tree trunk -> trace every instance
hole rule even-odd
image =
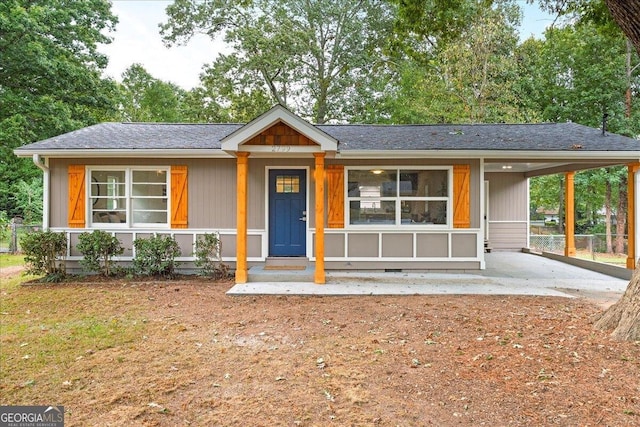
[[[607,6],[610,11],[613,18],[633,44],[639,55],[640,53],[640,2],[637,0],[605,0]]]
[[[634,341],[640,340],[640,261],[637,266],[626,290],[621,299],[600,315],[596,320],[593,327],[600,330],[612,330],[611,337],[621,340]]]

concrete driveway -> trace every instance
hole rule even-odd
[[[532,254],[517,252],[494,252],[486,254],[486,270],[466,273],[410,273],[406,272],[390,273],[351,271],[330,271],[326,273],[327,284],[321,285],[305,282],[256,282],[235,285],[227,293],[231,295],[257,295],[261,294],[284,295],[413,295],[448,294],[529,295],[590,298],[604,305],[614,302],[619,298],[627,287],[628,281]]]

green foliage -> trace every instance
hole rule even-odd
[[[43,196],[42,179],[38,178],[33,178],[28,182],[24,180],[19,180],[14,187],[16,192],[13,198],[15,201],[15,205],[19,210],[26,224],[40,224],[42,220],[43,210]]]
[[[35,177],[39,177],[39,171],[29,159],[18,159],[12,154],[13,149],[30,142],[37,141],[101,121],[116,111],[113,97],[115,89],[113,82],[102,78],[101,71],[107,64],[107,58],[98,52],[98,44],[111,41],[105,34],[115,26],[116,19],[110,10],[110,2],[106,0],[89,0],[70,2],[65,0],[32,1],[24,0],[3,0],[0,4],[0,157],[0,177],[0,209],[7,211],[10,216],[23,215],[10,195],[17,193],[16,185],[21,179],[28,183]]]
[[[520,58],[523,71],[531,71],[530,77],[522,76],[528,83],[527,89],[523,91],[523,96],[527,96],[533,107],[540,111],[543,120],[555,122],[573,121],[587,126],[600,127],[603,113],[609,114],[610,118],[609,130],[616,131],[624,114],[624,94],[627,86],[626,67],[626,42],[619,32],[614,36],[589,23],[585,23],[579,26],[568,26],[561,28],[551,28],[545,32],[545,40],[528,43],[529,52]]]
[[[67,239],[65,234],[51,231],[40,231],[25,234],[21,239],[21,247],[25,255],[25,260],[27,267],[27,273],[40,275],[45,274],[45,281],[57,282],[64,278],[66,271],[64,258],[66,254],[67,246]]]
[[[178,244],[175,239],[169,236],[159,236],[158,235],[148,238],[141,238],[134,240],[135,256],[133,260],[133,267],[136,274],[141,275],[172,277],[178,264],[175,259],[181,252]]]
[[[222,244],[218,234],[210,234],[206,233],[197,239],[195,246],[195,254],[196,258],[195,265],[201,269],[199,274],[216,279],[222,279],[227,277],[229,273],[228,265],[223,264],[221,258],[222,248]]]
[[[167,44],[184,43],[196,34],[204,33],[214,38],[222,34],[233,53],[219,55],[205,73],[204,85],[216,105],[231,105],[230,111],[232,120],[251,118],[276,103],[294,108],[301,115],[319,124],[331,120],[345,120],[375,97],[368,80],[381,75],[382,52],[392,24],[392,5],[372,0],[339,2],[331,1],[235,0],[202,2],[197,0],[177,0],[167,8],[168,22],[161,26],[161,32]]]
[[[0,241],[4,241],[5,240],[9,237],[10,233],[10,221],[6,212],[7,211],[0,211]]]
[[[76,248],[83,254],[83,258],[80,262],[83,269],[101,274],[105,276],[109,276],[113,274],[113,257],[121,254],[125,251],[118,238],[107,232],[100,230],[95,230],[92,232],[87,232],[79,234],[79,242]]]
[[[516,58],[513,54],[518,42],[516,28],[519,21],[519,8],[507,2],[505,4],[489,7],[460,29],[457,37],[449,36],[446,43],[440,41],[438,48],[428,53],[428,60],[415,60],[411,58],[398,62],[398,83],[396,91],[388,91],[387,104],[391,123],[481,123],[518,122],[535,117],[535,113],[519,102],[518,89],[518,67]]]
[[[393,3],[398,5],[398,11],[394,26],[394,37],[392,41],[392,50],[403,52],[420,64],[424,65],[429,63],[433,54],[453,40],[458,39],[465,30],[492,5],[493,1],[457,0],[394,0]]]
[[[184,104],[187,92],[174,84],[162,81],[151,76],[141,64],[132,64],[122,75],[123,80],[122,87],[123,105],[121,113],[124,121],[141,122],[185,122],[190,121],[184,113]]]

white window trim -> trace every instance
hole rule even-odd
[[[88,228],[99,229],[134,228],[170,229],[171,205],[171,166],[115,166],[111,165],[103,166],[97,165],[87,166],[85,175],[86,213]],[[133,171],[164,171],[166,175],[167,223],[133,223],[132,202]],[[93,171],[116,171],[125,173],[125,196],[124,194],[126,219],[125,223],[101,223],[93,221],[93,215],[91,191],[91,177]]]
[[[380,230],[390,229],[395,230],[408,230],[412,227],[435,229],[453,229],[453,165],[432,165],[428,166],[404,165],[369,165],[367,166],[345,166],[344,190],[345,198],[344,208],[345,228],[350,229],[361,229],[365,228],[369,229]],[[378,224],[374,223],[360,224],[352,224],[350,214],[350,202],[364,199],[349,197],[348,193],[349,175],[349,171],[360,170],[375,170],[373,169],[394,170],[398,173],[404,170],[434,170],[447,171],[447,197],[422,197],[408,198],[407,196],[381,197],[373,199],[367,198],[363,200],[380,201],[400,201],[409,199],[413,201],[446,201],[446,224],[432,224],[416,223],[406,224],[398,223],[398,218],[401,218],[401,203],[395,203],[395,211],[396,224]]]

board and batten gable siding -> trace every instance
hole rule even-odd
[[[488,173],[484,176],[489,182],[489,241],[492,249],[513,250],[520,250],[527,246],[529,208],[528,203],[528,180],[520,173]]]

